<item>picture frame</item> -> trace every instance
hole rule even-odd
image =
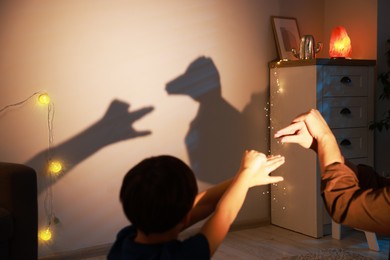
[[[293,48],[299,52],[300,35],[298,25],[297,19],[293,17],[272,16],[271,18],[273,30],[277,47],[278,54],[280,60],[299,60],[294,55],[292,51]]]

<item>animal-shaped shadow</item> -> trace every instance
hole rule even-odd
[[[46,162],[48,150],[42,151],[25,163],[32,167],[37,171],[38,183],[38,194],[44,191],[70,171],[75,166],[99,150],[111,144],[143,136],[150,135],[151,131],[147,130],[139,131],[133,127],[134,122],[138,120],[153,110],[151,106],[142,108],[135,111],[129,112],[129,104],[119,100],[113,100],[110,104],[106,112],[101,119],[93,123],[86,129],[54,147],[52,147],[53,153],[52,159],[60,158],[61,160],[66,162],[64,166],[64,171],[54,179],[47,174],[47,167]]]
[[[166,84],[166,90],[169,95],[187,95],[200,104],[197,114],[190,124],[190,128],[185,137],[185,142],[190,162],[191,167],[199,180],[205,182],[212,184],[218,183],[235,174],[240,165],[242,153],[245,149],[256,148],[250,141],[251,135],[248,130],[248,126],[247,117],[227,102],[221,95],[221,84],[219,72],[212,59],[205,57],[200,57],[191,63],[184,73]]]

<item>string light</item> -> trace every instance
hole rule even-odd
[[[38,237],[39,239],[45,242],[51,241],[52,237],[52,232],[50,228],[50,226],[49,226],[44,229],[40,231],[39,230]]]
[[[43,105],[48,105],[50,102],[50,96],[46,93],[42,93],[44,94],[40,94],[38,98],[38,102]]]
[[[272,194],[272,200],[273,204],[271,204],[271,211],[279,211],[281,210],[286,212],[287,208],[284,204],[283,198],[279,195],[287,196],[287,188],[283,186],[282,182],[279,186],[278,183],[273,183],[272,188],[275,194]],[[271,80],[273,80],[273,86],[275,87],[270,88],[274,95],[270,95],[273,97],[277,97],[278,95],[282,95],[285,91],[283,87],[283,83],[279,77],[279,72],[278,68],[281,66],[283,61],[279,61],[274,63],[272,68],[273,70]],[[273,147],[275,148],[272,152],[275,154],[279,154],[280,147],[283,143],[276,139],[277,146]],[[278,105],[273,98],[270,97],[269,108],[278,107]],[[269,127],[269,131],[273,131],[274,129],[272,125],[272,117],[270,116],[269,120],[270,124]],[[274,134],[272,133],[271,137]],[[268,151],[271,153],[271,150]],[[278,100],[278,98],[275,99]]]
[[[57,161],[51,161],[49,164],[49,172],[53,174],[58,175],[62,170],[62,166],[61,162]]]
[[[50,96],[45,92],[36,92],[24,100],[4,107],[0,109],[0,113],[4,112],[11,108],[23,105],[25,103],[33,97],[38,95],[38,104],[47,106],[48,112],[48,117],[47,115],[48,122],[49,138],[47,153],[47,177],[45,180],[49,182],[47,186],[44,202],[44,206],[48,224],[45,228],[38,232],[38,238],[42,241],[47,242],[53,240],[53,234],[52,230],[51,225],[59,223],[59,219],[55,216],[54,212],[53,203],[52,182],[54,181],[53,177],[55,177],[61,173],[63,169],[63,166],[61,162],[57,160],[52,160],[51,149],[54,139],[53,129],[54,113],[54,104],[51,100]]]
[[[50,97],[47,93],[43,93],[38,97],[38,101],[42,104],[46,104],[48,111],[47,117],[48,135],[48,146],[47,153],[48,175],[46,180],[49,182],[47,186],[46,191],[44,202],[44,207],[47,220],[49,224],[47,230],[52,234],[50,227],[52,223],[57,224],[59,221],[54,212],[53,199],[52,185],[56,177],[61,173],[63,168],[61,162],[57,160],[52,160],[52,147],[54,140],[54,130],[53,126],[55,109],[54,108],[54,103],[50,101]],[[49,240],[52,240],[52,235],[50,235]]]

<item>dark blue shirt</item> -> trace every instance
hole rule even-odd
[[[157,260],[184,259],[194,259],[198,260],[205,259],[210,259],[210,253],[207,238],[202,234],[195,235],[183,241],[175,240],[160,244],[142,244],[134,242],[137,230],[134,226],[127,226],[118,233],[117,238],[108,255],[108,260],[127,259],[153,259]]]

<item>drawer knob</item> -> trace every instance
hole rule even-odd
[[[343,139],[340,143],[341,146],[347,146],[351,145],[351,142],[347,139]]]
[[[345,76],[341,78],[340,82],[343,84],[349,84],[353,81],[347,76]]]
[[[347,108],[343,108],[340,112],[341,115],[350,115],[351,114],[351,110]]]

